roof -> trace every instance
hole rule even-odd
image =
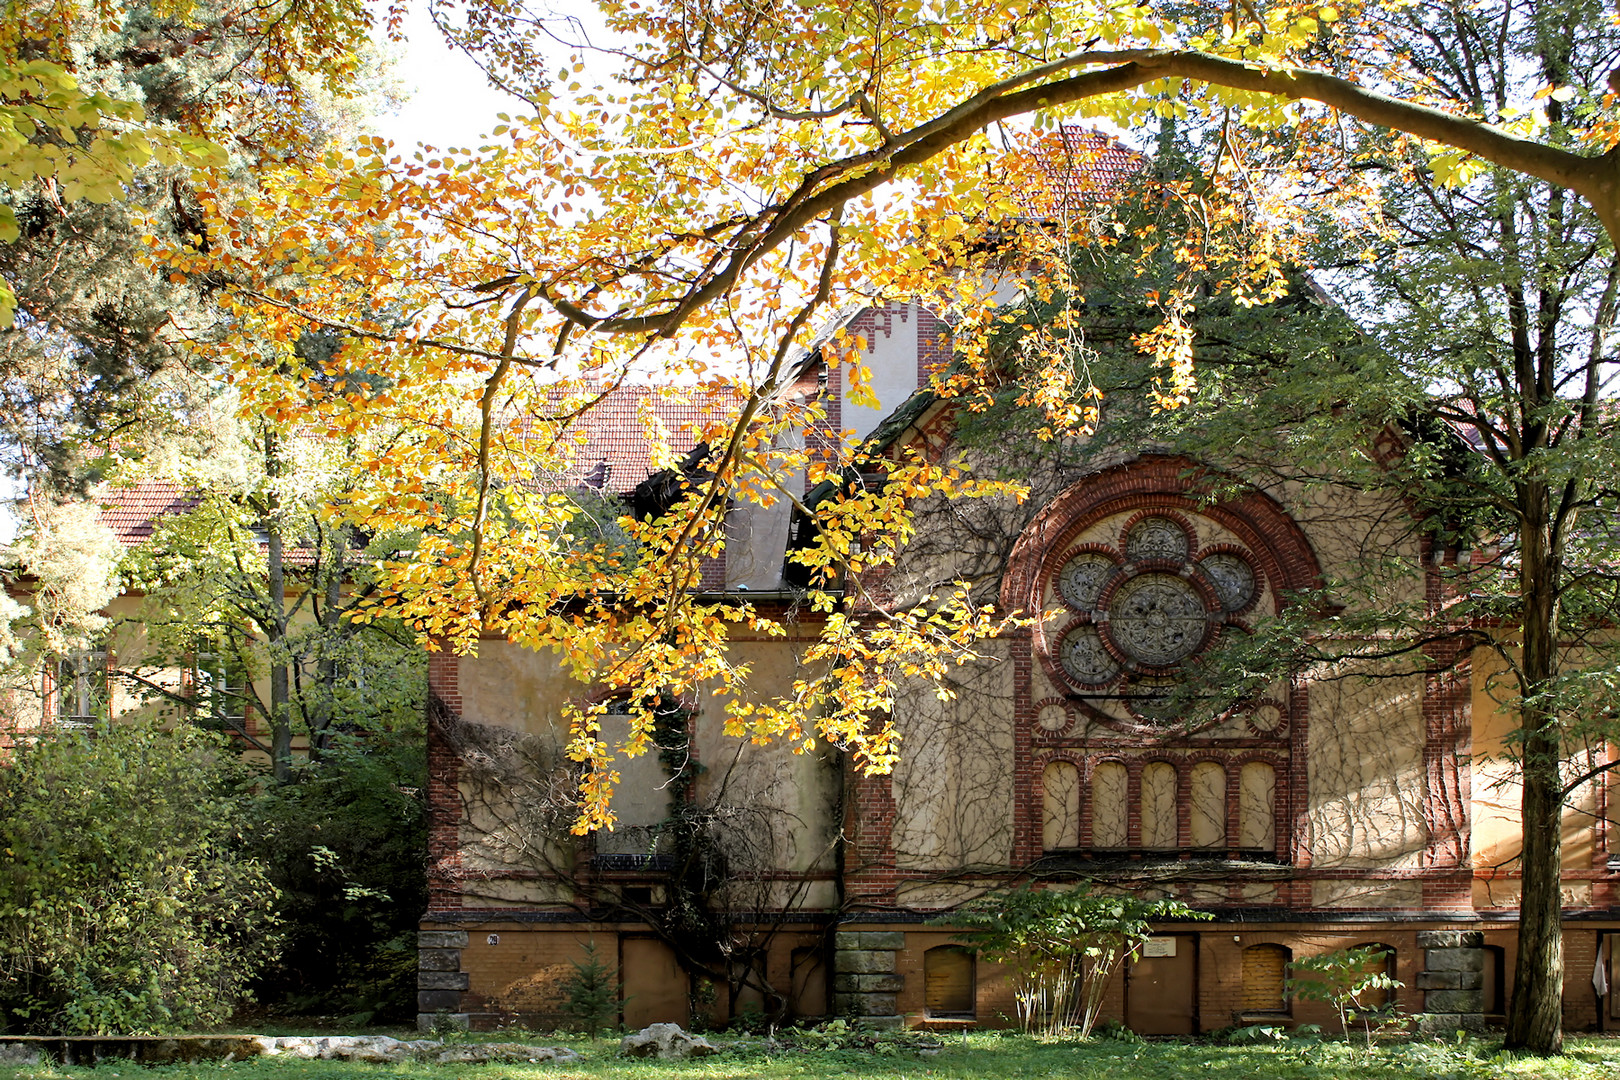
[[[143,481],[131,487],[114,488],[104,494],[99,505],[101,519],[111,530],[119,542],[126,547],[144,542],[152,536],[156,521],[165,516],[186,512],[198,506],[201,500],[197,494],[169,481]]]
[[[568,433],[579,442],[572,450],[572,465],[561,474],[546,478],[545,485],[563,488],[586,486],[616,494],[628,492],[654,472],[654,442],[648,438],[648,424],[666,440],[669,453],[678,461],[704,439],[704,429],[734,413],[743,402],[742,392],[733,387],[660,388],[644,385],[623,385],[609,391],[601,401],[568,423]],[[564,396],[560,390],[554,397],[559,400]]]
[[[1033,217],[1046,218],[1066,212],[1096,209],[1146,168],[1146,156],[1125,146],[1109,134],[1076,126],[1066,126],[1033,139],[1011,157],[1020,183],[1017,197]]]

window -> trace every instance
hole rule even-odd
[[[1505,950],[1500,946],[1484,945],[1483,950],[1482,994],[1484,1014],[1488,1016],[1500,1016],[1506,1013],[1505,977]],[[1611,1005],[1611,1016],[1620,1016],[1620,1011],[1616,1011],[1615,1004],[1620,995],[1616,995],[1612,989],[1609,998]]]
[[[247,713],[247,682],[245,671],[233,655],[226,651],[213,651],[211,646],[201,645],[195,655],[194,684],[199,719],[214,721],[232,726],[240,726],[245,720]]]
[[[1242,985],[1241,1008],[1243,1013],[1284,1013],[1288,1011],[1286,988],[1287,972],[1292,952],[1285,946],[1267,943],[1244,948],[1242,956]]]
[[[1239,847],[1247,850],[1270,852],[1275,849],[1275,767],[1267,762],[1251,761],[1243,765],[1240,773],[1239,796]]]
[[[1048,851],[1080,848],[1080,815],[1081,785],[1078,767],[1067,761],[1053,761],[1046,766],[1042,774],[1044,811],[1043,832],[1043,848]]]
[[[1236,855],[1240,849],[1246,859],[1276,857],[1276,765],[1269,761],[1230,762],[1212,760],[1200,749],[1198,759],[1149,760],[1139,764],[1091,757],[1089,765],[1060,757],[1041,766],[1042,846],[1048,852],[1076,851],[1165,853],[1199,850],[1217,859]]]
[[[1098,764],[1093,773],[1091,794],[1092,798],[1092,847],[1099,849],[1122,849],[1128,846],[1128,822],[1127,809],[1128,771],[1122,763],[1110,761]]]
[[[1381,973],[1393,980],[1396,974],[1396,952],[1394,948],[1382,943],[1370,942],[1359,944],[1356,948],[1377,951],[1359,968],[1358,976]],[[1358,996],[1357,1004],[1363,1009],[1380,1009],[1395,1005],[1397,997],[1397,989],[1393,987],[1374,987]]]
[[[108,717],[110,702],[108,690],[107,653],[104,649],[84,649],[60,659],[56,664],[55,714],[57,721],[72,724],[85,724]]]
[[[1227,780],[1225,768],[1217,762],[1199,761],[1191,769],[1190,816],[1190,839],[1193,847],[1225,849],[1226,845],[1226,794]]]
[[[1152,850],[1175,850],[1177,845],[1177,776],[1175,767],[1167,762],[1154,760],[1142,769],[1140,792],[1141,847]]]
[[[927,950],[924,955],[925,1008],[928,1017],[946,1019],[972,1019],[976,1016],[975,1001],[975,955],[963,946],[944,945]]]

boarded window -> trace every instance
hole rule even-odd
[[[792,1007],[794,1015],[802,1017],[825,1016],[827,1009],[826,974],[821,954],[823,950],[813,947],[800,947],[792,950],[790,955]]]
[[[1043,831],[1043,847],[1047,850],[1069,849],[1080,847],[1080,777],[1078,768],[1070,762],[1057,761],[1047,765],[1042,775],[1044,808]]]
[[[1104,849],[1125,848],[1128,842],[1127,798],[1128,776],[1125,766],[1117,762],[1103,762],[1094,769],[1092,781],[1092,843],[1094,847]]]
[[[1259,944],[1244,949],[1242,956],[1242,990],[1241,1005],[1243,1013],[1281,1013],[1287,1010],[1285,981],[1291,956],[1290,950],[1279,944]]]
[[[1275,849],[1275,824],[1274,820],[1275,776],[1273,765],[1263,762],[1249,762],[1243,766],[1240,775],[1239,816],[1240,827],[1239,846],[1244,849],[1271,851]]]
[[[1394,980],[1396,972],[1396,954],[1394,948],[1381,943],[1362,943],[1355,948],[1379,951],[1383,955],[1372,957],[1363,965],[1357,975],[1381,973]],[[1375,988],[1367,990],[1358,995],[1357,1002],[1363,1009],[1377,1009],[1395,1004],[1397,991],[1395,987]]]
[[[1204,761],[1196,764],[1191,771],[1190,841],[1194,847],[1213,848],[1224,848],[1226,843],[1226,771],[1219,763]]]
[[[1166,762],[1152,762],[1143,768],[1141,783],[1141,843],[1144,848],[1166,850],[1177,848],[1177,812],[1176,793],[1177,779],[1174,767]]]
[[[929,949],[924,955],[925,1006],[928,1017],[970,1019],[975,1017],[974,954],[961,946],[945,945]]]

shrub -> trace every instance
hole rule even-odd
[[[299,1013],[345,1014],[357,1022],[413,1019],[416,1012],[416,936],[418,920],[427,903],[426,871],[425,756],[422,737],[408,733],[338,737],[318,760],[296,767],[291,783],[265,786],[250,802],[255,826],[247,841],[282,894],[279,905],[286,946],[257,981],[258,996],[270,1006]]]
[[[0,769],[0,1017],[10,1029],[88,1034],[167,1032],[218,1023],[229,1016],[250,977],[275,945],[274,889],[260,864],[235,853],[243,825],[226,776],[237,764],[215,736],[186,727],[170,731],[150,721],[100,726],[90,731],[53,731],[18,745]]]
[[[1371,1051],[1376,1029],[1397,1017],[1398,1009],[1392,992],[1405,984],[1389,976],[1385,966],[1391,951],[1379,946],[1362,946],[1294,960],[1294,976],[1288,980],[1289,993],[1303,999],[1329,1002],[1336,1008],[1348,1043],[1351,1036],[1351,1025],[1359,1020],[1364,1027],[1367,1049]]]
[[[1124,959],[1137,950],[1151,935],[1152,920],[1212,917],[1173,900],[1144,900],[1128,896],[1093,894],[1088,885],[1074,888],[1026,888],[988,894],[934,923],[969,928],[957,938],[1009,969],[1019,1018],[1025,1031],[1054,1036],[1076,1028],[1081,1037],[1089,1036],[1101,1009],[1105,984]]]
[[[585,944],[583,959],[572,960],[573,971],[563,983],[561,989],[564,997],[563,1012],[586,1034],[594,1038],[603,1028],[612,1024],[619,1010],[617,974],[600,960],[594,940]]]

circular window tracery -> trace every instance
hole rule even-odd
[[[1209,614],[1202,597],[1184,578],[1164,573],[1148,573],[1131,578],[1116,591],[1108,607],[1107,620],[1110,636],[1119,648],[1138,663],[1161,667],[1177,664],[1194,653],[1203,642]]]
[[[1082,553],[1071,558],[1064,566],[1059,575],[1059,592],[1070,607],[1079,610],[1085,610],[1094,607],[1115,567],[1114,561],[1107,556],[1097,553]]]
[[[1206,648],[1221,626],[1256,603],[1262,584],[1248,552],[1228,547],[1196,556],[1193,528],[1175,516],[1151,513],[1133,520],[1118,537],[1116,549],[1091,542],[1068,556],[1059,567],[1053,585],[1059,602],[1081,618],[1058,638],[1053,656],[1069,682],[1092,690],[1128,679],[1132,714],[1156,713],[1150,702],[1137,703],[1135,698],[1158,699],[1167,689],[1174,669]]]
[[[1212,583],[1226,611],[1238,611],[1244,609],[1256,598],[1256,578],[1253,570],[1247,562],[1239,556],[1228,552],[1218,552],[1201,559],[1198,566]]]
[[[1189,545],[1188,537],[1179,524],[1170,518],[1154,516],[1143,519],[1131,527],[1125,539],[1124,548],[1127,559],[1133,563],[1156,558],[1182,562],[1187,558]]]
[[[1095,686],[1109,682],[1120,673],[1120,666],[1104,645],[1099,630],[1093,626],[1081,626],[1066,634],[1059,645],[1059,657],[1064,669],[1070,676],[1081,684]]]

